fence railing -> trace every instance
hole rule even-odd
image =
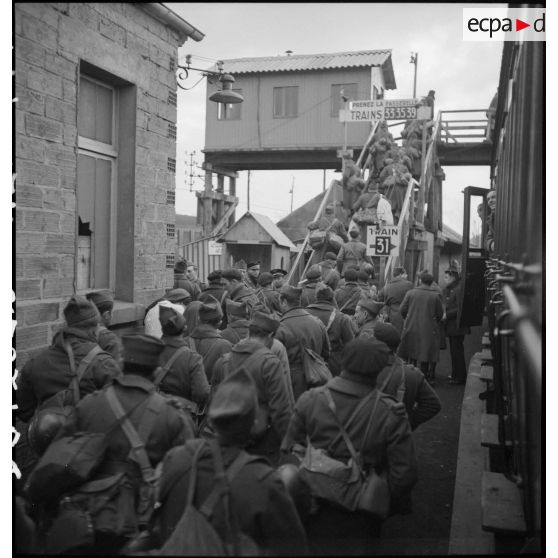
[[[488,119],[486,115],[488,109],[475,109],[453,110],[440,111],[441,123],[439,141],[446,143],[461,143],[470,140],[477,142],[487,138],[487,133]]]

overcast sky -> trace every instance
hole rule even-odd
[[[411,51],[419,52],[417,87],[417,96],[423,96],[431,89],[436,90],[436,110],[487,108],[495,92],[498,82],[503,43],[475,42],[462,42],[461,20],[463,4],[443,4],[319,3],[315,4],[243,3],[166,3],[172,9],[206,35],[201,42],[187,41],[179,51],[179,61],[183,61],[186,54],[213,59],[284,55],[287,49],[297,54],[308,54],[379,49],[391,49],[397,89],[386,93],[386,98],[412,98],[414,67],[409,61]],[[290,210],[289,190],[294,177],[294,208],[298,207],[321,191],[323,186],[323,171],[263,171],[251,172],[251,210],[270,216],[274,222],[288,214]],[[206,86],[204,80],[192,90],[178,92],[177,199],[177,212],[196,215],[196,198],[187,185],[186,152],[196,151],[196,160],[201,165],[203,158]],[[462,203],[461,190],[468,185],[489,187],[489,166],[483,167],[445,167],[446,179],[443,186],[444,222],[456,230],[461,231]],[[246,207],[247,171],[242,171],[237,182],[237,193],[241,199],[237,216],[244,214]],[[213,60],[205,61],[195,57],[192,66],[209,69]],[[198,72],[191,72],[187,85],[193,85],[199,78]],[[326,184],[339,175],[327,170]],[[202,179],[196,179],[195,188],[202,189]],[[465,4],[472,8],[478,4]]]

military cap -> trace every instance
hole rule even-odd
[[[222,271],[220,270],[215,270],[211,272],[210,272],[207,277],[208,281],[211,282],[220,280],[222,276]]]
[[[247,269],[246,262],[242,259],[234,263],[234,268],[236,269],[245,270]]]
[[[251,320],[250,325],[254,325],[263,330],[269,333],[275,333],[277,330],[280,324],[279,320],[275,319],[270,315],[259,311],[255,311],[253,315]]]
[[[337,256],[334,252],[326,252],[324,257],[325,257],[326,260],[336,260]]]
[[[350,267],[346,269],[344,273],[344,277],[347,282],[352,282],[356,281],[358,277],[358,272],[352,267]]]
[[[276,276],[285,276],[289,273],[285,270],[280,268],[276,268],[271,270],[270,269],[270,273],[275,277]]]
[[[334,297],[334,294],[332,288],[324,284],[321,284],[316,290],[316,300],[322,300],[333,301]]]
[[[227,299],[226,302],[226,311],[228,316],[232,316],[244,318],[247,318],[248,314],[248,310],[246,304],[243,302],[237,302]]]
[[[100,320],[100,315],[97,308],[93,302],[82,296],[78,295],[74,295],[70,299],[64,309],[64,315],[67,325],[71,327],[85,328],[97,325]]]
[[[186,322],[185,318],[183,314],[182,308],[178,307],[179,309],[167,301],[162,301],[159,307],[159,319],[162,328],[162,332],[167,335],[179,335],[184,329]],[[167,304],[163,303],[167,302]]]
[[[220,319],[224,316],[220,304],[208,304],[202,303],[199,309],[199,316],[201,321],[204,322]]]
[[[184,273],[187,267],[187,262],[184,260],[180,260],[175,263],[174,270],[175,273]]]
[[[321,277],[321,272],[318,265],[312,265],[306,274],[306,279],[310,280],[311,281],[317,279]]]
[[[298,287],[294,287],[288,284],[284,284],[281,288],[279,292],[283,296],[289,299],[300,299],[302,292],[302,288]]]
[[[247,264],[247,268],[249,269],[256,266],[260,265],[260,261],[255,261],[251,262],[248,262]]]
[[[243,280],[242,279],[242,275],[238,269],[230,269],[222,271],[221,276],[224,279],[231,280],[235,279],[239,281]]]
[[[433,275],[427,270],[423,270],[419,275],[421,282],[427,285],[431,285],[434,280],[434,279]]]
[[[357,305],[363,309],[374,315],[378,315],[383,307],[384,303],[376,301],[371,298],[364,298],[359,300]]]
[[[237,417],[255,416],[257,405],[257,394],[254,382],[244,369],[239,369],[228,376],[220,383],[211,401],[208,412],[208,417],[212,420],[229,419]]]
[[[359,270],[357,273],[357,277],[358,281],[365,282],[367,282],[369,278],[369,276],[367,272],[363,270]]]
[[[171,290],[166,293],[165,298],[167,300],[174,303],[185,302],[191,302],[192,298],[191,294],[186,290],[182,288],[177,288]]]
[[[101,313],[112,310],[114,305],[114,298],[111,292],[107,290],[100,290],[102,291],[97,291],[86,294],[86,298],[95,304],[95,305]]]
[[[400,335],[396,328],[392,324],[386,323],[377,323],[374,328],[374,337],[378,340],[384,343],[394,352],[399,345],[401,340]]]
[[[149,367],[156,367],[159,362],[159,357],[165,347],[164,343],[155,337],[143,334],[130,334],[122,336],[122,343],[124,351],[124,362]]]
[[[269,272],[264,272],[259,275],[258,280],[258,285],[262,286],[266,286],[272,283],[273,279],[273,275]]]
[[[382,369],[387,365],[390,351],[386,344],[376,339],[369,337],[353,339],[344,347],[342,360],[344,369],[350,372],[361,375],[370,376],[377,376]]]

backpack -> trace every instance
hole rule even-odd
[[[229,484],[247,463],[258,458],[241,452],[225,472],[220,449],[216,441],[212,441],[208,443],[212,452],[217,484],[198,510],[193,503],[195,494],[198,464],[199,457],[207,442],[200,443],[195,451],[191,465],[188,490],[185,510],[170,536],[157,554],[167,556],[258,556],[260,552],[255,542],[248,536],[239,531],[235,517],[231,514],[230,503]],[[224,541],[211,524],[209,520],[212,515],[216,504],[223,497],[226,517],[227,532]]]
[[[303,344],[299,341],[299,345],[302,358],[302,366],[304,378],[308,388],[321,386],[325,384],[333,378],[329,368],[321,356],[311,349],[303,346]]]

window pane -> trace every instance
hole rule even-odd
[[[80,80],[79,101],[78,114],[78,135],[85,137],[95,139],[95,109],[96,105],[95,98],[95,84],[82,77]]]
[[[104,143],[112,144],[112,134],[113,116],[112,112],[113,94],[112,90],[98,84],[96,86],[96,135],[95,139]]]
[[[273,103],[274,101],[274,117],[279,117],[283,116],[283,106],[282,102],[283,96],[283,88],[274,88],[273,92],[274,96]]]
[[[217,107],[217,116],[218,120],[239,120],[241,117],[241,109],[242,103],[227,104],[219,103]],[[231,90],[237,93],[242,94],[242,89],[233,89]]]
[[[287,93],[287,101],[286,116],[293,117],[297,116],[298,112],[298,87],[286,87]]]
[[[357,90],[358,84],[354,83],[348,84],[336,84],[332,85],[331,94],[331,116],[336,118],[339,114],[339,110],[343,107],[343,102],[341,99],[341,91],[343,91],[344,96],[351,100],[357,100]]]
[[[290,86],[288,87],[284,87],[274,88],[273,92],[274,110],[273,117],[296,117],[298,113],[298,86]]]

